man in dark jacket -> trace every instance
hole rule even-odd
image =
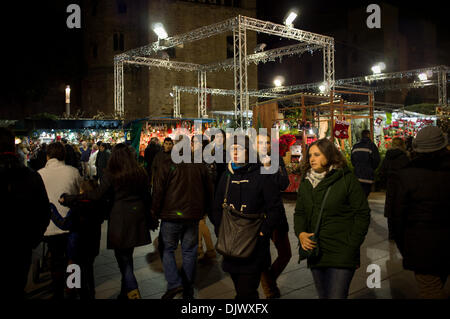
[[[356,144],[352,147],[351,161],[354,167],[354,172],[365,192],[367,197],[369,196],[374,179],[374,173],[376,169],[380,163],[380,157],[378,149],[374,143],[370,139],[370,130],[362,130],[362,139]]]
[[[193,285],[197,258],[198,242],[198,222],[210,210],[212,198],[213,186],[206,167],[203,163],[194,163],[193,158],[191,163],[184,163],[176,164],[169,160],[159,162],[153,176],[152,214],[161,220],[160,233],[160,238],[163,250],[163,256],[162,260],[165,276],[168,283],[167,291],[161,299],[171,299],[183,291],[183,297],[187,299],[193,298]],[[178,272],[174,254],[180,240],[182,249],[183,260],[182,273]]]
[[[105,168],[106,170],[107,165],[110,155],[110,151],[106,149],[106,145],[105,143],[101,143],[99,147],[99,152],[98,152],[96,160],[95,165],[97,169],[97,176],[100,182],[101,183],[104,173]]]
[[[39,174],[24,166],[15,153],[14,135],[8,130],[0,127],[0,191],[2,204],[6,209],[2,215],[2,222],[5,226],[2,232],[4,247],[3,255],[7,257],[10,262],[9,272],[5,275],[8,298],[24,298],[24,289],[26,285],[31,261],[32,251],[41,241],[50,219],[50,206],[45,187]]]
[[[417,155],[408,166],[397,173],[394,179],[395,183],[391,213],[392,217],[394,239],[403,257],[403,267],[408,270],[414,271],[420,294],[420,298],[448,298],[443,288],[450,273],[450,200],[449,192],[450,186],[450,152],[446,150],[447,139],[438,127],[428,126],[419,131],[413,142],[413,149]]]

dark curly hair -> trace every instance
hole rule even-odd
[[[324,155],[327,160],[326,168],[329,169],[330,166],[333,165],[338,168],[343,168],[347,166],[346,160],[344,156],[332,142],[326,138],[322,138],[310,144],[302,161],[301,166],[302,175],[305,175],[311,167],[309,162],[310,158],[309,151],[312,146],[317,146],[322,154]]]

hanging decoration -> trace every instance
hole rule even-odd
[[[337,138],[343,139],[347,139],[349,137],[348,133],[348,129],[350,125],[348,122],[344,121],[336,120],[333,132],[334,136]]]

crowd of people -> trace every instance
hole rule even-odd
[[[117,144],[112,149],[105,143],[92,144],[82,141],[80,148],[74,148],[64,140],[41,145],[30,158],[28,168],[14,145],[14,135],[6,129],[0,129],[0,168],[2,191],[6,201],[15,207],[20,203],[18,210],[8,215],[8,223],[22,225],[25,229],[9,252],[22,266],[14,268],[14,297],[23,298],[29,270],[32,251],[42,240],[49,246],[53,299],[71,298],[95,299],[94,262],[99,252],[102,223],[107,219],[107,248],[112,249],[122,276],[119,299],[137,299],[141,297],[133,266],[133,249],[152,243],[150,232],[160,229],[157,244],[168,289],[161,299],[171,299],[181,295],[184,299],[193,299],[197,261],[208,259],[215,260],[218,252],[222,257],[222,268],[233,280],[237,300],[259,299],[258,288],[261,283],[266,298],[280,298],[281,294],[276,281],[291,259],[292,255],[288,223],[281,192],[289,186],[289,178],[282,158],[276,173],[264,174],[277,154],[270,154],[272,140],[270,136],[260,135],[254,140],[243,134],[229,137],[221,129],[208,139],[205,135],[194,135],[189,142],[186,136],[175,141],[167,136],[161,146],[158,139],[152,139],[145,151],[143,166],[139,163],[136,152],[128,144]],[[347,298],[355,271],[360,267],[360,248],[365,239],[370,223],[369,195],[380,160],[380,155],[367,130],[363,131],[361,140],[353,147],[351,159],[355,172],[348,167],[346,159],[333,142],[325,137],[310,144],[301,163],[302,173],[294,214],[294,231],[298,240],[299,260],[306,258],[320,299]],[[438,127],[427,127],[419,131],[412,143],[412,152],[408,152],[402,139],[395,139],[381,164],[380,171],[387,181],[385,215],[388,219],[389,239],[394,240],[402,254],[404,269],[415,271],[421,298],[445,298],[444,286],[450,270],[450,196],[450,155],[447,138]],[[171,155],[175,143],[187,143],[192,157],[203,153],[210,142],[214,144],[211,154],[223,160],[175,162]],[[83,275],[81,289],[68,289],[64,283],[67,264],[79,264]],[[175,258],[175,251],[180,243],[182,258],[180,271]],[[213,242],[206,218],[214,227],[217,243]],[[270,241],[275,245],[277,257],[270,255]],[[251,152],[257,152],[257,162],[251,160]]]

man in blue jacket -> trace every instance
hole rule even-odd
[[[380,157],[378,149],[376,145],[371,141],[370,136],[370,130],[362,130],[362,139],[356,144],[352,147],[351,161],[354,168],[354,172],[360,183],[367,197],[369,196],[374,179],[374,173],[376,169],[380,163]]]

